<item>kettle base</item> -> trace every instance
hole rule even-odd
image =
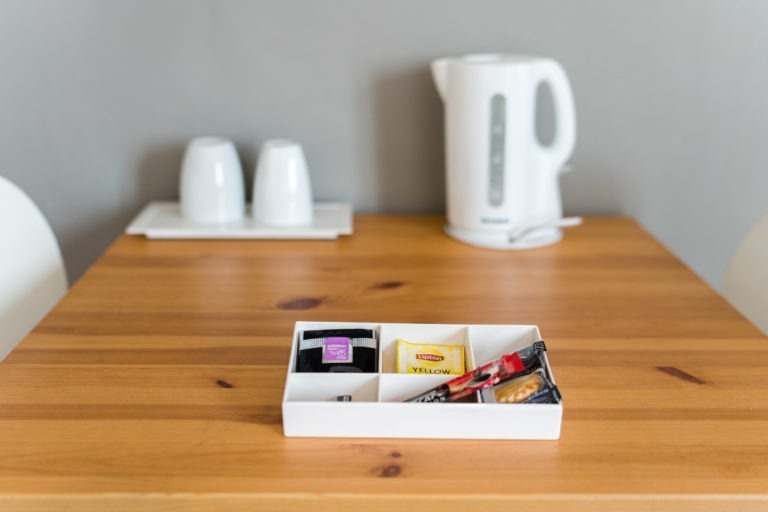
[[[470,245],[487,248],[505,250],[513,250],[530,249],[547,246],[559,242],[562,238],[562,230],[558,228],[548,228],[537,230],[522,238],[511,242],[509,238],[509,233],[505,232],[487,232],[459,228],[446,224],[444,228],[445,233],[451,237],[459,241]]]

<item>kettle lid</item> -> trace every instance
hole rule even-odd
[[[475,54],[469,54],[461,56],[449,57],[443,59],[439,59],[449,63],[471,65],[527,65],[542,60],[542,57],[531,55],[508,54],[502,53],[479,53]]]

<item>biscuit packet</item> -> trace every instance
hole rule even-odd
[[[503,382],[493,387],[493,393],[496,403],[558,403],[560,400],[559,390],[557,388],[546,375],[544,368],[537,368],[529,373]]]

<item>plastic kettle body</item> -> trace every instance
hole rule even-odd
[[[573,97],[567,76],[559,64],[550,59],[497,54],[485,54],[441,59],[432,62],[432,73],[445,107],[445,127],[447,203],[447,234],[472,245],[511,249],[537,247],[559,241],[562,236],[560,228],[569,222],[563,222],[559,182],[559,173],[574,149],[576,128]],[[541,146],[536,135],[535,124],[537,92],[541,83],[549,84],[553,95],[556,130],[554,139],[549,146]]]

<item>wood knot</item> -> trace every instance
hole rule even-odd
[[[391,451],[389,455],[393,458],[397,458],[401,457],[401,453],[397,451]]]
[[[384,478],[390,478],[399,476],[401,473],[401,466],[394,464],[383,467],[379,472],[378,476]]]
[[[324,299],[320,298],[308,297],[302,297],[283,302],[278,304],[278,308],[286,310],[304,310],[313,308],[318,306],[322,303]]]
[[[216,383],[219,387],[228,389],[234,387],[232,384],[227,381],[222,379],[218,379],[217,381],[216,379]]]
[[[400,281],[392,280],[390,281],[386,281],[374,284],[372,288],[380,290],[386,290],[398,288],[403,286],[407,283]]]

